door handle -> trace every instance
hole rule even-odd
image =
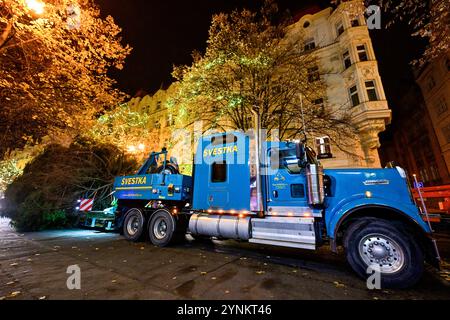
[[[274,190],[276,191],[273,191],[273,196],[274,198],[278,198],[278,191]]]

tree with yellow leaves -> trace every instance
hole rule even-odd
[[[120,36],[121,30],[110,16],[102,18],[99,10],[92,0],[0,0],[0,159],[10,150],[22,147],[29,142],[39,142],[41,138],[55,131],[63,131],[67,134],[75,134],[91,126],[91,121],[106,108],[116,105],[124,99],[125,95],[114,87],[115,82],[108,75],[108,71],[113,68],[122,69],[126,58],[132,48],[122,45]]]

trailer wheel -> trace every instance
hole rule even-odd
[[[357,274],[367,280],[375,271],[380,271],[381,288],[405,288],[410,287],[417,283],[423,273],[424,263],[424,259],[422,251],[414,239],[401,228],[394,227],[393,224],[383,220],[372,221],[366,224],[357,222],[350,226],[345,235],[346,254],[348,262]]]
[[[160,166],[157,170],[157,172],[161,174],[162,173],[170,175],[173,174],[179,174],[179,170],[172,164],[168,163],[164,168],[164,166]]]
[[[183,228],[183,222],[174,218],[170,213],[170,212],[164,209],[162,209],[157,211],[153,214],[149,223],[148,230],[149,236],[151,241],[153,245],[160,247],[164,247],[170,244],[178,242],[185,237],[185,228]]]
[[[126,214],[122,230],[123,230],[123,234],[126,239],[130,241],[137,242],[143,239],[145,235],[145,218],[141,210],[136,208],[128,210]]]

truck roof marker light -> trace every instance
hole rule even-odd
[[[214,212],[210,209],[206,211],[209,213],[210,213]]]
[[[308,217],[312,217],[312,214],[309,212],[307,212],[303,214],[305,215],[303,216]]]
[[[367,190],[365,194],[366,198],[372,198],[372,192],[368,191]]]
[[[223,214],[224,212],[224,210],[219,210],[218,212],[219,214]]]
[[[239,218],[244,218],[245,216],[245,215],[241,213],[240,215],[239,213]]]
[[[290,212],[289,211],[288,216],[292,217],[294,215],[292,214],[294,213]]]
[[[237,212],[235,210],[231,210],[230,212],[231,214],[235,214]]]

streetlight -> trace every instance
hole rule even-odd
[[[44,13],[45,4],[42,2],[38,0],[25,0],[25,3],[28,9],[33,11],[37,14],[40,15]]]

